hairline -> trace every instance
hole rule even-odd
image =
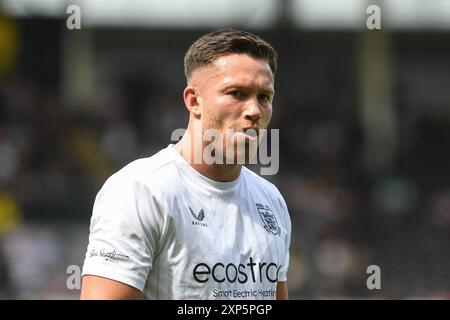
[[[228,56],[235,55],[245,55],[255,60],[261,60],[267,63],[268,66],[273,78],[274,81],[275,77],[275,74],[274,74],[270,65],[270,61],[268,58],[255,56],[250,53],[246,52],[225,52],[216,56],[214,59],[209,62],[208,63],[197,66],[195,69],[191,70],[191,73],[189,78],[187,78],[187,83],[189,84],[194,74],[195,73],[201,69],[209,68],[213,67],[215,62],[221,58]]]

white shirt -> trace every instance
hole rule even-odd
[[[137,288],[149,299],[274,299],[277,281],[287,281],[286,274],[288,269],[291,223],[285,201],[275,186],[246,168],[242,168],[239,178],[231,182],[216,182],[202,175],[191,167],[171,145],[153,156],[134,161],[110,177],[97,195],[92,214],[88,246],[82,274],[96,275],[115,280]]]

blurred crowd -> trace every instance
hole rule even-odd
[[[309,48],[307,43],[291,50],[288,42],[279,41],[280,66],[271,128],[280,128],[280,170],[277,175],[265,177],[277,185],[286,199],[293,223],[290,270],[288,275],[291,298],[447,298],[450,292],[450,251],[450,189],[448,167],[450,160],[450,119],[426,117],[408,106],[408,88],[395,92],[395,106],[398,122],[398,151],[389,167],[376,172],[369,169],[364,154],[366,142],[359,116],[358,101],[355,97],[356,86],[350,72],[355,56],[342,49],[335,39],[332,52]],[[170,136],[174,129],[186,127],[188,114],[183,106],[180,83],[171,84],[170,73],[163,81],[158,76],[162,71],[139,68],[141,60],[144,65],[145,55],[133,60],[122,60],[120,70],[113,79],[99,85],[86,105],[74,107],[65,99],[58,86],[40,82],[30,71],[18,68],[1,79],[0,92],[0,298],[77,298],[79,291],[66,288],[67,268],[71,264],[81,266],[86,248],[90,214],[95,194],[108,176],[136,158],[149,156],[171,143]],[[367,269],[371,265],[379,265],[381,272],[381,290],[369,290],[366,285]],[[178,56],[182,57],[185,47],[178,47]],[[433,105],[433,99],[422,103]]]

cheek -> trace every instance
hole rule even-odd
[[[217,111],[218,112],[226,112],[230,110],[230,103],[228,97],[224,96],[219,96],[212,99],[211,107]]]
[[[271,119],[272,115],[272,108],[271,106],[268,108],[266,108],[262,110],[261,118],[264,127],[267,127]]]
[[[238,118],[238,109],[235,103],[230,102],[229,98],[225,96],[219,96],[221,97],[216,97],[212,99],[208,99],[205,104],[207,110],[206,111],[209,115],[213,116],[217,121],[222,122],[232,118]]]

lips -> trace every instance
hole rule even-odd
[[[259,133],[259,129],[257,128],[250,127],[248,128],[244,128],[239,130],[238,132],[242,132],[242,133],[245,137],[246,141],[247,140],[253,141],[258,139]]]
[[[243,129],[243,131],[245,134],[245,135],[256,138],[258,135],[258,129],[254,128],[245,128],[247,129]]]

